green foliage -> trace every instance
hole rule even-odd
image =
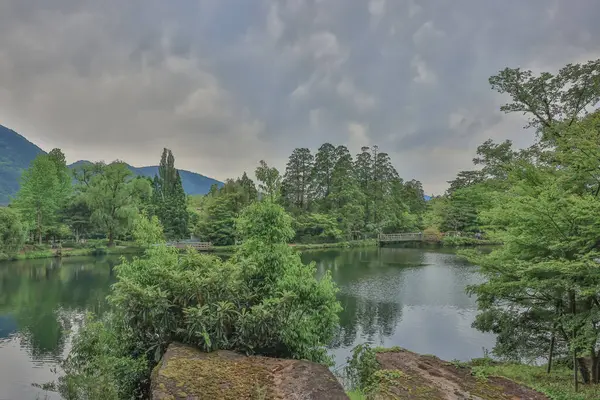
[[[253,182],[244,174],[241,179],[233,180],[227,180],[223,187],[206,196],[203,200],[198,210],[197,219],[194,231],[195,236],[205,241],[209,241],[216,245],[222,246],[234,244],[236,239],[235,226],[235,221],[244,207],[257,200],[257,192]]]
[[[368,392],[376,383],[375,373],[381,368],[376,358],[376,351],[367,343],[363,344],[360,344],[353,348],[351,357],[347,358],[347,365],[345,369],[346,374],[352,388],[362,392]]]
[[[313,172],[313,166],[314,158],[308,148],[296,148],[292,153],[289,158],[284,176],[282,182],[282,197],[285,204],[292,208],[300,210],[304,210],[308,208],[312,197],[310,191],[311,180]]]
[[[147,247],[164,242],[164,235],[162,226],[157,216],[156,215],[149,217],[144,212],[135,219],[132,233],[136,243],[137,244],[143,247]]]
[[[543,72],[538,78],[529,71],[507,69],[489,80],[493,87],[512,96],[514,102],[502,107],[507,112],[518,111],[531,115],[530,124],[542,132],[532,151],[513,154],[505,147],[487,145],[484,151],[495,156],[485,159],[485,164],[490,167],[486,173],[499,175],[494,187],[503,189],[495,192],[487,210],[480,212],[479,216],[493,236],[501,239],[504,246],[488,254],[466,253],[470,260],[481,266],[486,282],[470,287],[470,292],[477,295],[480,312],[474,324],[480,330],[496,333],[497,341],[494,351],[498,356],[515,361],[538,359],[542,357],[577,360],[573,367],[580,370],[582,380],[587,383],[600,383],[600,377],[597,372],[600,365],[599,343],[600,329],[597,323],[600,317],[600,271],[598,267],[600,235],[600,176],[597,172],[600,168],[600,113],[595,111],[588,115],[584,104],[594,104],[600,97],[598,60],[582,65],[568,65],[555,76]]]
[[[132,227],[133,222],[137,216],[141,202],[141,198],[148,197],[151,189],[148,181],[144,179],[132,179],[131,173],[125,164],[120,162],[115,162],[105,166],[100,166],[102,172],[93,176],[85,192],[86,201],[92,211],[91,220],[106,233],[109,247],[114,245],[114,241],[117,236],[126,232]]]
[[[535,366],[519,364],[490,363],[472,367],[473,375],[483,378],[494,376],[504,377],[532,388],[544,394],[554,400],[595,400],[600,398],[600,387],[591,385],[580,387],[579,392],[575,392],[572,384],[573,374],[572,370],[563,366],[556,367],[550,374],[547,373],[546,366]]]
[[[157,175],[152,183],[153,190],[152,201],[152,210],[158,217],[163,227],[165,236],[170,239],[179,239],[188,237],[188,226],[189,214],[187,208],[187,198],[183,188],[182,181],[179,172],[175,167],[175,159],[171,151],[165,148],[163,151]]]
[[[296,234],[294,238],[294,242],[299,243],[322,242],[337,242],[342,238],[343,232],[339,229],[337,219],[330,215],[325,214],[313,213],[308,214],[300,214],[296,219],[295,217],[293,225]]]
[[[0,259],[4,259],[12,257],[21,250],[25,242],[26,234],[26,230],[22,223],[18,212],[8,207],[0,207]]]
[[[96,320],[90,316],[74,340],[72,350],[63,365],[65,375],[59,379],[58,387],[61,394],[66,400],[108,400],[137,398],[148,386],[149,365],[144,355],[137,354],[140,350],[130,332],[115,315],[109,313],[100,320]]]
[[[259,182],[259,189],[268,197],[272,200],[275,200],[279,198],[281,189],[281,177],[279,171],[273,167],[269,167],[265,161],[261,160],[255,172],[256,177]]]
[[[145,256],[124,262],[115,268],[118,279],[109,298],[114,314],[100,323],[87,325],[75,346],[75,355],[67,361],[64,393],[75,392],[81,398],[93,398],[99,386],[104,385],[117,398],[128,399],[144,388],[150,369],[158,360],[170,342],[179,341],[197,346],[205,350],[228,349],[271,356],[305,359],[321,362],[329,362],[325,346],[335,334],[340,306],[336,299],[336,288],[328,274],[318,281],[315,277],[315,264],[302,264],[298,253],[286,244],[294,235],[291,225],[291,217],[278,205],[270,201],[254,202],[244,210],[236,225],[245,242],[231,259],[224,261],[214,256],[191,251],[181,254],[178,250],[164,245],[152,246],[146,250]],[[157,225],[143,216],[139,227],[155,232]],[[119,338],[120,343],[112,348],[113,338]]]
[[[65,205],[71,189],[71,184],[61,151],[56,148],[50,155],[40,154],[33,160],[30,166],[22,175],[21,187],[13,206],[18,209],[24,222],[36,235],[40,244],[46,231],[56,223],[59,209]]]

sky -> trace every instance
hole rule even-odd
[[[536,133],[522,129],[526,120],[520,115],[505,115],[498,110],[508,99],[490,89],[487,78],[507,66],[554,72],[566,64],[600,58],[600,3],[596,0],[204,0],[4,0],[0,2],[0,124],[15,130],[45,150],[61,147],[70,163],[84,158],[92,161],[120,159],[136,166],[158,164],[163,146],[173,150],[177,167],[223,180],[253,171],[261,158],[283,171],[290,152],[298,146],[316,150],[324,142],[347,145],[354,155],[364,146],[377,145],[390,156],[401,177],[421,180],[427,194],[442,194],[458,171],[471,168],[477,146],[490,137],[496,141],[511,139],[518,148],[530,145]]]

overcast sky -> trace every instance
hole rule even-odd
[[[19,132],[45,150],[60,146],[70,162],[82,159],[111,161],[118,158],[138,166],[158,163],[163,146],[173,149],[177,166],[220,179],[238,176],[245,170],[252,172],[261,158],[283,170],[288,155],[295,146],[316,149],[324,142],[348,145],[354,155],[362,146],[376,144],[389,154],[403,179],[421,179],[427,193],[442,193],[458,170],[469,168],[477,145],[489,138],[499,141],[510,138],[521,148],[532,142],[533,132],[522,130],[523,118],[503,115],[498,109],[506,99],[490,90],[487,78],[506,66],[555,71],[565,64],[600,58],[600,2],[596,0],[284,0],[173,0],[1,0],[0,5],[0,123]]]

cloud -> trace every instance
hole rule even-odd
[[[157,0],[106,1],[76,0],[8,0],[0,2],[0,121],[48,150],[55,146],[63,148],[70,162],[79,159],[122,159],[138,165],[157,163],[163,146],[173,149],[178,166],[223,179],[253,170],[261,158],[282,169],[294,146],[316,149],[325,141],[347,145],[356,153],[362,145],[376,144],[390,155],[403,179],[420,179],[428,193],[441,193],[458,170],[469,168],[476,146],[491,136],[494,140],[512,139],[518,147],[530,144],[534,133],[522,130],[523,117],[499,113],[499,106],[507,100],[490,90],[487,78],[508,65],[552,71],[568,63],[600,57],[600,25],[596,24],[600,6],[595,0],[578,0],[576,8],[569,0],[487,2],[464,0],[446,2],[331,0],[262,0],[258,2],[239,2],[231,0],[184,0],[170,3]]]
[[[415,74],[413,81],[417,83],[432,84],[436,83],[437,77],[436,75],[422,58],[419,54],[416,54],[411,61],[411,65],[414,70]]]

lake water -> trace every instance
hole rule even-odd
[[[351,349],[357,344],[368,341],[378,346],[401,346],[420,353],[432,354],[447,360],[457,359],[464,360],[483,356],[483,348],[491,349],[495,337],[475,331],[471,326],[476,313],[475,300],[464,293],[465,286],[481,281],[476,268],[457,258],[451,251],[426,249],[388,248],[360,249],[305,252],[302,256],[305,262],[315,261],[320,275],[329,270],[340,288],[339,297],[344,310],[340,316],[340,333],[331,345],[331,351],[338,365],[344,364]],[[105,298],[114,279],[113,268],[120,260],[115,257],[91,258],[79,258],[31,260],[0,264],[0,400],[35,399],[60,399],[56,394],[43,391],[31,385],[55,380],[59,360],[68,354],[71,338],[83,319],[86,311],[101,312],[106,308]]]

